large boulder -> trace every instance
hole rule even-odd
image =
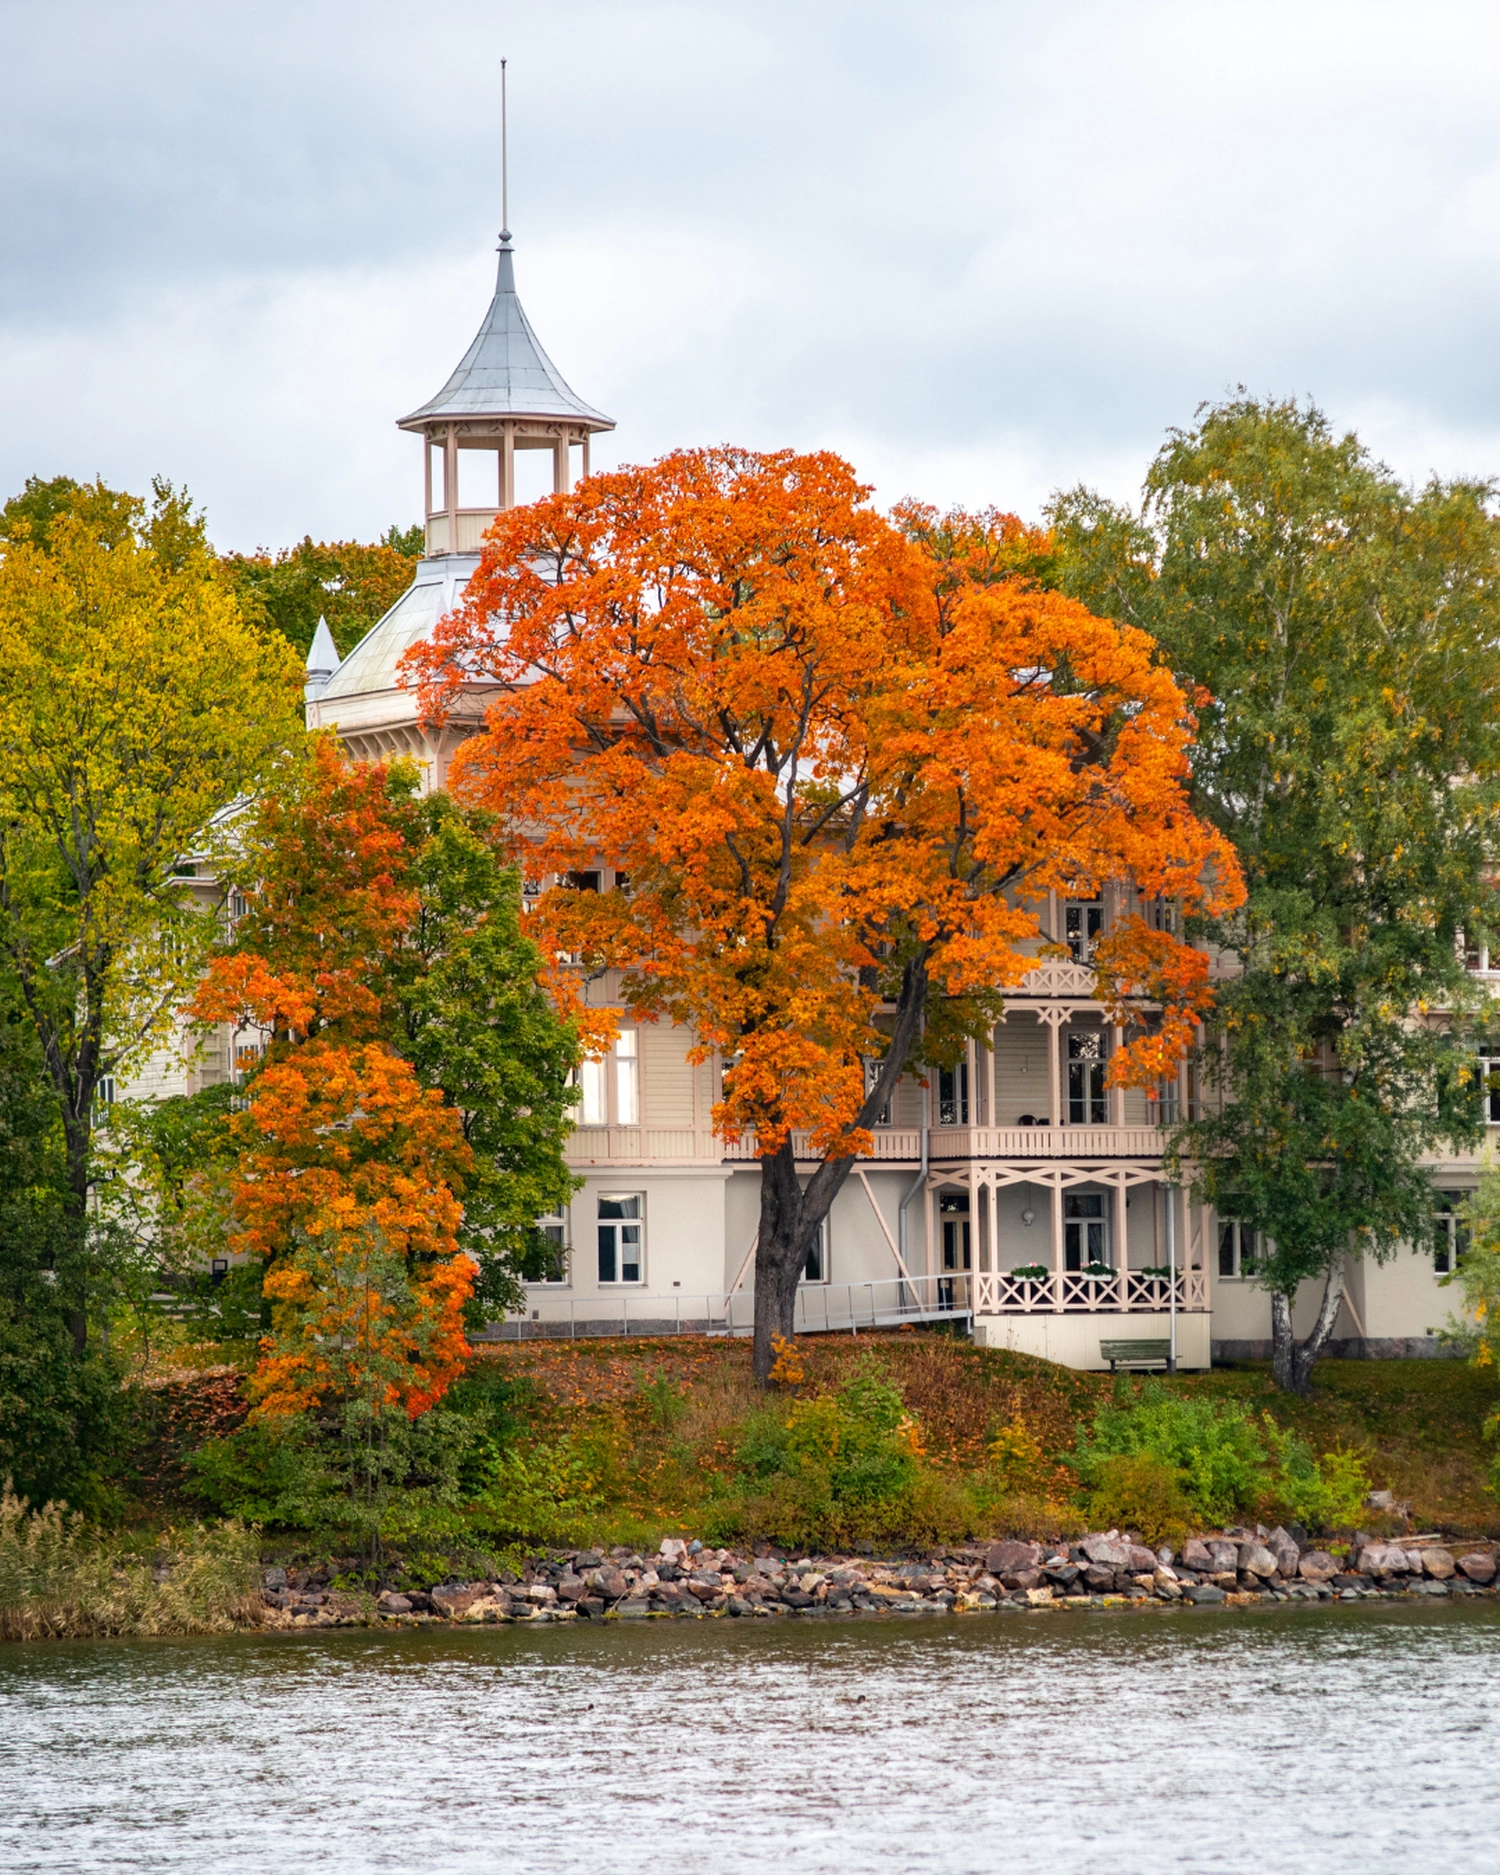
[[[1212,1555],[1206,1543],[1197,1538],[1190,1538],[1183,1549],[1181,1560],[1183,1566],[1197,1572],[1214,1572],[1215,1566]]]
[[[1139,1544],[1127,1543],[1128,1560],[1126,1566],[1132,1574],[1153,1574],[1159,1565],[1157,1556],[1153,1551]]]
[[[1329,1552],[1318,1550],[1307,1550],[1300,1558],[1299,1573],[1306,1580],[1314,1583],[1327,1582],[1340,1572],[1340,1566]]]
[[[1410,1573],[1410,1563],[1405,1549],[1399,1545],[1376,1542],[1366,1544],[1359,1554],[1357,1564],[1360,1574],[1387,1576]]]
[[[990,1573],[1002,1579],[1007,1573],[1034,1570],[1040,1567],[1043,1559],[1043,1552],[1040,1544],[1015,1540],[1005,1540],[990,1546],[985,1556],[985,1566]]]
[[[1215,1574],[1237,1574],[1239,1567],[1240,1544],[1230,1539],[1218,1538],[1208,1540],[1207,1546],[1210,1558],[1210,1571]]]
[[[1455,1561],[1450,1551],[1443,1547],[1426,1548],[1421,1554],[1422,1569],[1428,1577],[1443,1581],[1450,1579],[1455,1573]]]
[[[1130,1567],[1132,1546],[1113,1535],[1094,1534],[1083,1537],[1081,1548],[1091,1563],[1113,1569],[1125,1569]]]
[[[1284,1577],[1291,1578],[1297,1575],[1300,1561],[1300,1549],[1298,1543],[1284,1527],[1276,1526],[1266,1540],[1266,1546],[1276,1558],[1278,1572]]]
[[[1470,1581],[1480,1585],[1488,1585],[1493,1582],[1496,1574],[1496,1563],[1493,1555],[1483,1552],[1474,1552],[1459,1558],[1456,1565]]]
[[[1256,1541],[1240,1544],[1239,1549],[1239,1566],[1241,1570],[1261,1579],[1268,1579],[1278,1571],[1277,1559],[1265,1544]]]
[[[470,1607],[485,1596],[487,1590],[481,1585],[462,1586],[439,1586],[431,1590],[431,1600],[435,1611],[451,1619],[459,1618],[466,1614]]]

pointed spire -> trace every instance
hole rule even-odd
[[[320,697],[339,668],[341,662],[325,617],[320,615],[306,661],[304,693],[306,700],[310,702]]]
[[[495,295],[480,330],[440,393],[398,423],[404,429],[419,431],[434,421],[513,416],[570,419],[593,430],[614,428],[614,421],[582,401],[569,387],[538,342],[516,294],[510,231],[501,232]]]

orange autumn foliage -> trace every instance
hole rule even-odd
[[[1050,892],[1087,897],[1113,881],[1197,913],[1228,909],[1242,892],[1230,847],[1188,809],[1185,787],[1193,711],[1147,637],[1030,582],[1050,544],[1006,515],[938,517],[914,507],[887,521],[837,456],[683,450],[652,466],[592,476],[575,491],[500,514],[462,608],[408,658],[431,716],[489,684],[484,731],[460,745],[450,785],[506,818],[517,861],[542,890],[530,928],[554,961],[554,992],[572,1010],[586,968],[617,967],[634,1012],[681,1022],[732,1061],[715,1121],[730,1139],[753,1129],[763,1158],[802,1130],[830,1160],[868,1147],[870,1119],[889,1092],[868,1089],[864,1061],[888,1052],[880,1011],[925,1009],[926,1034],[908,1058],[927,1059],[988,1024],[1038,960],[1040,911]],[[1100,992],[1134,1029],[1110,1070],[1117,1082],[1152,1083],[1180,1057],[1209,993],[1203,957],[1136,914],[1113,930],[1098,958]],[[627,890],[570,890],[569,872],[604,865],[628,876]]]
[[[240,1146],[233,1198],[236,1240],[268,1263],[263,1292],[274,1305],[275,1332],[264,1339],[252,1389],[260,1415],[294,1413],[356,1392],[416,1417],[438,1401],[470,1357],[462,1321],[477,1269],[457,1245],[464,1177],[474,1163],[457,1111],[439,1091],[423,1088],[412,1065],[373,1035],[382,1014],[382,961],[416,914],[418,898],[404,883],[410,856],[403,828],[405,797],[385,765],[351,763],[326,738],[315,745],[301,782],[262,802],[246,834],[246,865],[256,876],[233,948],[213,960],[189,1010],[197,1020],[259,1030],[268,1042],[265,1058],[250,1082],[246,1108],[231,1121]]]

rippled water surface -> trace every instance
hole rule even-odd
[[[1494,1756],[1500,1704],[1500,1609],[1394,1607],[832,1623],[729,1622],[521,1631],[329,1635],[0,1648],[0,1868],[10,1871],[336,1872],[529,1870],[616,1875],[689,1866],[708,1871],[1141,1871],[1414,1872],[1500,1865],[1500,1783]]]

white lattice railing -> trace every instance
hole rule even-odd
[[[1107,1276],[1092,1276],[1079,1272],[1049,1273],[1035,1278],[1010,1272],[977,1274],[975,1308],[979,1315],[1018,1313],[1160,1313],[1168,1311],[1171,1279],[1128,1271],[1116,1271]],[[1209,1309],[1207,1275],[1203,1269],[1180,1270],[1176,1278],[1176,1307],[1183,1312],[1201,1312]]]

